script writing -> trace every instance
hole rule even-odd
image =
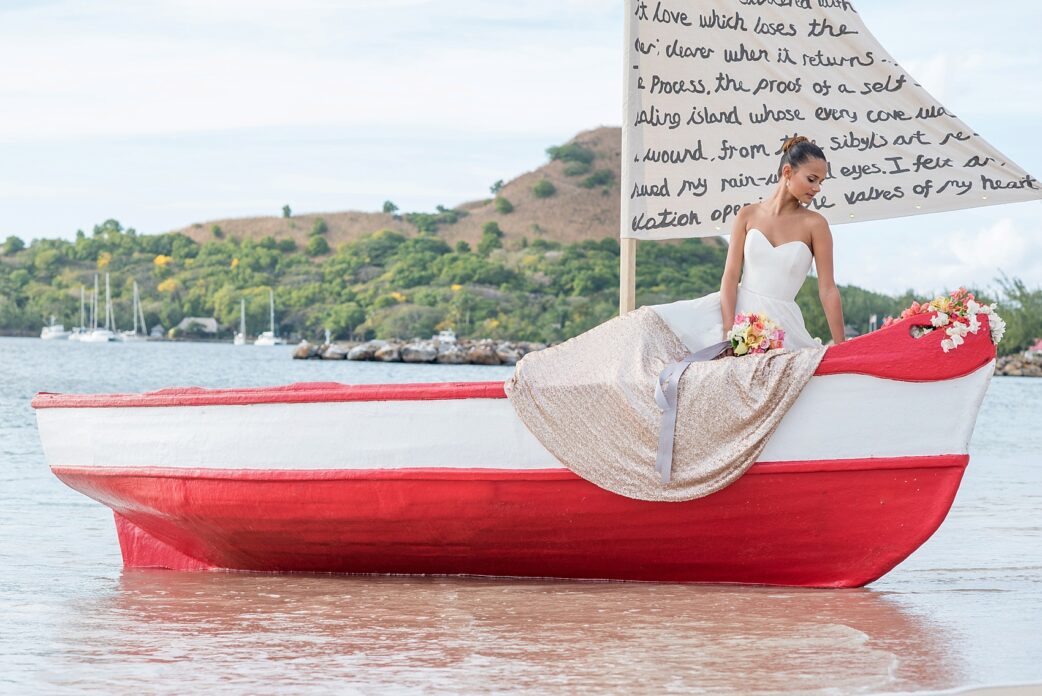
[[[806,135],[824,150],[829,163],[829,177],[811,206],[835,223],[978,205],[990,196],[1031,197],[1039,185],[934,99],[871,37],[851,2],[836,0],[632,0],[628,3],[626,101],[623,171],[623,235],[653,238],[727,233],[740,207],[770,196],[780,181],[778,169],[782,145],[791,135]]]

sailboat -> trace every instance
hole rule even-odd
[[[245,299],[241,297],[240,314],[240,326],[239,331],[234,335],[233,344],[237,346],[246,345],[245,307]]]
[[[87,331],[87,325],[85,319],[85,288],[81,284],[80,301],[80,316],[79,325],[73,328],[68,338],[71,341],[80,341]]]
[[[266,346],[285,345],[285,339],[276,335],[275,328],[274,301],[273,290],[269,288],[270,322],[270,330],[262,332],[254,341],[254,345],[261,346]]]
[[[138,285],[135,280],[133,283],[133,298],[132,311],[134,324],[133,329],[119,332],[118,336],[119,340],[126,342],[141,341],[147,340],[146,327],[140,300]]]
[[[64,329],[63,324],[55,323],[55,316],[51,314],[50,323],[42,328],[40,338],[44,340],[66,339],[70,336],[71,332]]]
[[[198,570],[470,575],[845,587],[862,586],[886,574],[928,539],[945,519],[969,461],[968,445],[997,357],[985,313],[978,316],[982,328],[950,353],[943,349],[944,331],[923,332],[937,316],[921,314],[827,349],[816,371],[749,470],[724,490],[681,503],[635,500],[602,489],[563,466],[510,408],[502,382],[355,385],[315,383],[248,389],[174,388],[139,394],[38,394],[33,401],[44,453],[54,475],[113,510],[124,566]],[[1030,177],[1017,189],[1013,164],[933,101],[918,109],[894,106],[905,94],[851,96],[855,69],[881,73],[864,81],[869,91],[899,86],[918,100],[924,94],[870,35],[849,2],[806,4],[798,20],[842,29],[842,33],[745,32],[745,27],[787,27],[797,16],[787,4],[729,0],[674,0],[671,11],[687,18],[712,11],[712,22],[656,23],[629,17],[626,69],[628,126],[623,138],[623,206],[671,203],[672,214],[624,211],[620,304],[631,302],[636,238],[625,232],[669,233],[673,227],[701,222],[706,233],[735,211],[714,195],[722,187],[700,186],[696,167],[760,167],[767,145],[727,151],[733,163],[702,155],[701,133],[679,148],[647,149],[654,137],[672,132],[661,105],[644,103],[654,97],[691,111],[688,79],[653,94],[645,60],[657,60],[656,45],[705,46],[697,61],[675,60],[662,68],[694,72],[709,85],[720,70],[735,76],[736,90],[698,91],[695,128],[720,121],[730,138],[757,134],[729,125],[738,98],[762,116],[775,141],[797,112],[808,118],[822,105],[815,138],[835,156],[833,186],[863,186],[864,168],[845,175],[837,162],[861,141],[842,111],[858,98],[865,109],[887,104],[889,121],[872,124],[889,143],[902,138],[898,157],[949,132],[960,162],[991,162],[966,180],[991,182],[986,198],[920,187],[930,200],[912,198],[910,185],[834,199],[825,212],[865,220],[1040,197]],[[682,205],[667,198],[629,201],[634,163],[649,160],[681,165],[691,187]],[[843,106],[816,96],[825,84],[846,86]],[[741,200],[756,200],[755,182],[734,176]],[[782,87],[785,109],[763,105],[781,81]],[[923,416],[943,408],[943,427],[923,426]],[[682,39],[644,36],[643,31],[684,32]],[[967,177],[952,161],[944,178]]]
[[[105,273],[105,280],[106,295],[105,302],[105,322],[103,327],[98,327],[97,322],[98,306],[98,277],[95,273],[95,284],[92,317],[92,330],[81,337],[80,341],[86,343],[105,343],[117,340],[114,330],[114,320],[111,303],[109,274]]]

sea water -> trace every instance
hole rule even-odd
[[[46,468],[29,403],[35,392],[134,392],[173,386],[262,386],[304,381],[359,383],[495,380],[508,378],[511,368],[290,360],[292,348],[179,343],[92,344],[0,338],[0,693],[196,693],[218,689],[239,693],[482,693],[561,691],[832,694],[937,691],[973,685],[1042,683],[1042,380],[1003,377],[992,380],[971,445],[971,462],[951,512],[935,536],[887,576],[861,590],[820,590],[667,584],[186,572],[123,569],[110,510],[62,485]],[[946,404],[938,403],[921,415],[923,429],[945,428]]]

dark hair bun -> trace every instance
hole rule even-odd
[[[786,140],[782,147],[782,152],[786,153],[794,146],[802,142],[806,142],[810,139],[806,138],[808,137],[796,135]]]
[[[787,139],[782,146],[782,156],[777,170],[780,176],[785,163],[796,169],[811,159],[826,159],[824,152],[811,140],[803,136],[794,136]]]

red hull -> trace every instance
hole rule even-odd
[[[885,574],[929,538],[947,515],[968,460],[966,455],[759,464],[733,485],[711,496],[682,503],[652,503],[616,496],[564,470],[430,469],[341,471],[125,470],[54,467],[63,482],[114,508],[125,566],[191,570],[220,568],[253,571],[471,575],[761,584],[828,587],[859,587]]]

